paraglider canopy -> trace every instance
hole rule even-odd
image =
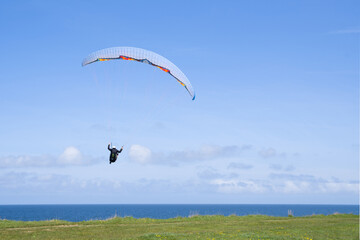
[[[130,60],[149,64],[156,67],[169,74],[177,80],[189,93],[193,101],[195,98],[195,93],[192,86],[190,82],[183,72],[175,65],[167,59],[151,51],[139,48],[131,47],[114,47],[100,50],[92,53],[87,57],[83,60],[82,65],[83,66],[99,61],[104,61],[120,59],[121,60]]]

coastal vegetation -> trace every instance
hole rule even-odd
[[[204,240],[223,239],[274,239],[278,240],[283,239],[297,239],[301,240],[322,239],[359,239],[359,215],[347,214],[334,214],[332,215],[315,215],[303,217],[276,217],[260,215],[238,216],[234,215],[228,216],[213,215],[209,216],[204,216],[196,215],[188,217],[180,217],[168,219],[156,219],[144,218],[138,219],[131,217],[115,217],[105,220],[95,220],[79,222],[71,222],[59,220],[37,221],[22,221],[0,220],[0,239],[134,239],[151,240],[200,239]]]

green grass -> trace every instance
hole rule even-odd
[[[130,217],[121,218],[117,217],[106,220],[98,220],[79,222],[71,222],[56,220],[31,222],[0,220],[0,239],[140,239],[144,240],[149,239],[155,240],[190,239],[200,239],[204,240],[221,239],[274,239],[278,240],[283,239],[299,239],[303,240],[316,239],[344,239],[348,240],[353,239],[359,240],[359,216],[350,214],[338,214],[326,216],[322,215],[317,215],[305,217],[273,217],[260,215],[240,216],[197,216],[185,218],[180,217],[176,218],[162,220],[145,218],[141,219],[137,219]]]

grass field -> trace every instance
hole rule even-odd
[[[79,222],[70,222],[57,220],[28,222],[18,221],[0,220],[0,239],[145,239],[163,240],[180,239],[250,239],[254,240],[263,239],[300,239],[305,240],[314,239],[344,239],[348,240],[353,239],[359,240],[359,216],[350,214],[338,214],[326,216],[322,215],[317,215],[305,217],[273,217],[260,215],[240,216],[196,216],[185,218],[181,217],[163,220],[155,219],[137,219],[130,217],[121,218],[117,217],[106,220],[98,220]]]

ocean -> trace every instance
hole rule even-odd
[[[327,215],[337,213],[350,213],[359,215],[359,205],[291,205],[281,204],[277,205],[273,204],[93,204],[95,205],[87,204],[83,205],[79,204],[70,205],[0,205],[0,219],[28,221],[35,221],[56,219],[76,222],[90,220],[104,220],[116,216],[123,217],[130,216],[136,218],[146,218],[165,219],[177,217],[186,217],[196,215],[236,215],[240,216],[254,214],[259,214],[273,216],[287,216],[290,209],[294,216],[306,216],[314,214],[322,214]]]

